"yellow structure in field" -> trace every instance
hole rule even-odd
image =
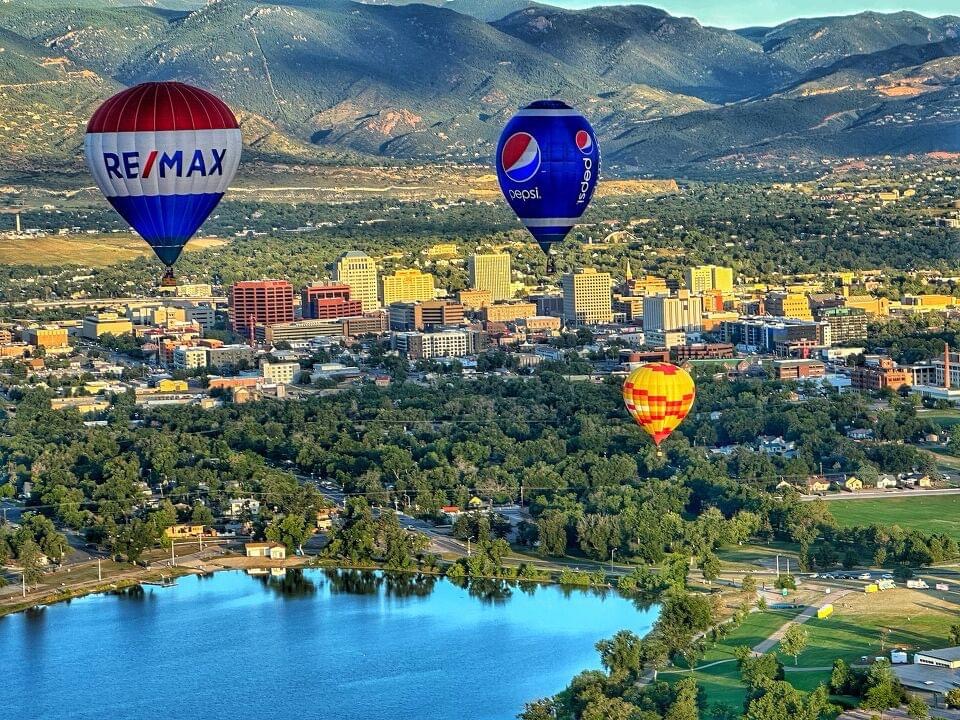
[[[825,619],[833,614],[834,608],[832,604],[827,604],[818,609],[817,614],[817,619]]]
[[[865,586],[864,591],[866,593],[875,593],[879,591],[878,584],[872,583]]]

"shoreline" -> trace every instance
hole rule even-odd
[[[272,560],[261,558],[250,558],[240,555],[231,555],[206,561],[192,560],[187,564],[170,567],[158,567],[142,568],[142,572],[132,576],[103,581],[91,586],[77,585],[52,590],[39,596],[23,600],[19,595],[11,596],[21,601],[7,604],[5,600],[0,600],[0,618],[39,607],[61,603],[88,596],[113,592],[168,577],[175,579],[192,575],[208,576],[223,571],[281,568],[286,569],[328,569],[379,572],[398,574],[415,574],[446,578],[446,566],[436,570],[414,569],[389,569],[381,565],[351,565],[314,556],[297,556],[281,560]],[[640,597],[621,593],[613,583],[601,586],[561,584],[557,579],[558,571],[548,571],[549,578],[528,579],[501,577],[463,577],[467,581],[476,580],[499,581],[510,583],[526,583],[538,585],[554,585],[569,589],[613,591],[628,599],[636,599]]]

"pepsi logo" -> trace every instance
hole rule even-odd
[[[579,130],[576,134],[575,139],[576,145],[583,154],[589,154],[593,148],[593,140],[589,132],[585,130]]]
[[[540,167],[541,161],[541,151],[535,138],[527,132],[517,132],[510,136],[503,145],[500,161],[503,172],[511,181],[523,183],[531,180],[536,174]]]

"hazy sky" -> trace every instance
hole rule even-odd
[[[731,28],[736,28],[754,25],[774,25],[796,17],[810,17],[849,14],[867,10],[886,12],[909,10],[928,16],[951,14],[960,15],[960,2],[956,0],[917,0],[913,2],[902,0],[875,0],[866,2],[858,0],[804,0],[800,2],[789,2],[785,0],[642,0],[543,0],[549,4],[571,7],[584,7],[602,4],[644,4],[662,8],[674,15],[696,17],[702,24]]]

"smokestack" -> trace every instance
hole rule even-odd
[[[944,388],[948,390],[951,388],[950,352],[949,344],[945,342],[944,359]]]

